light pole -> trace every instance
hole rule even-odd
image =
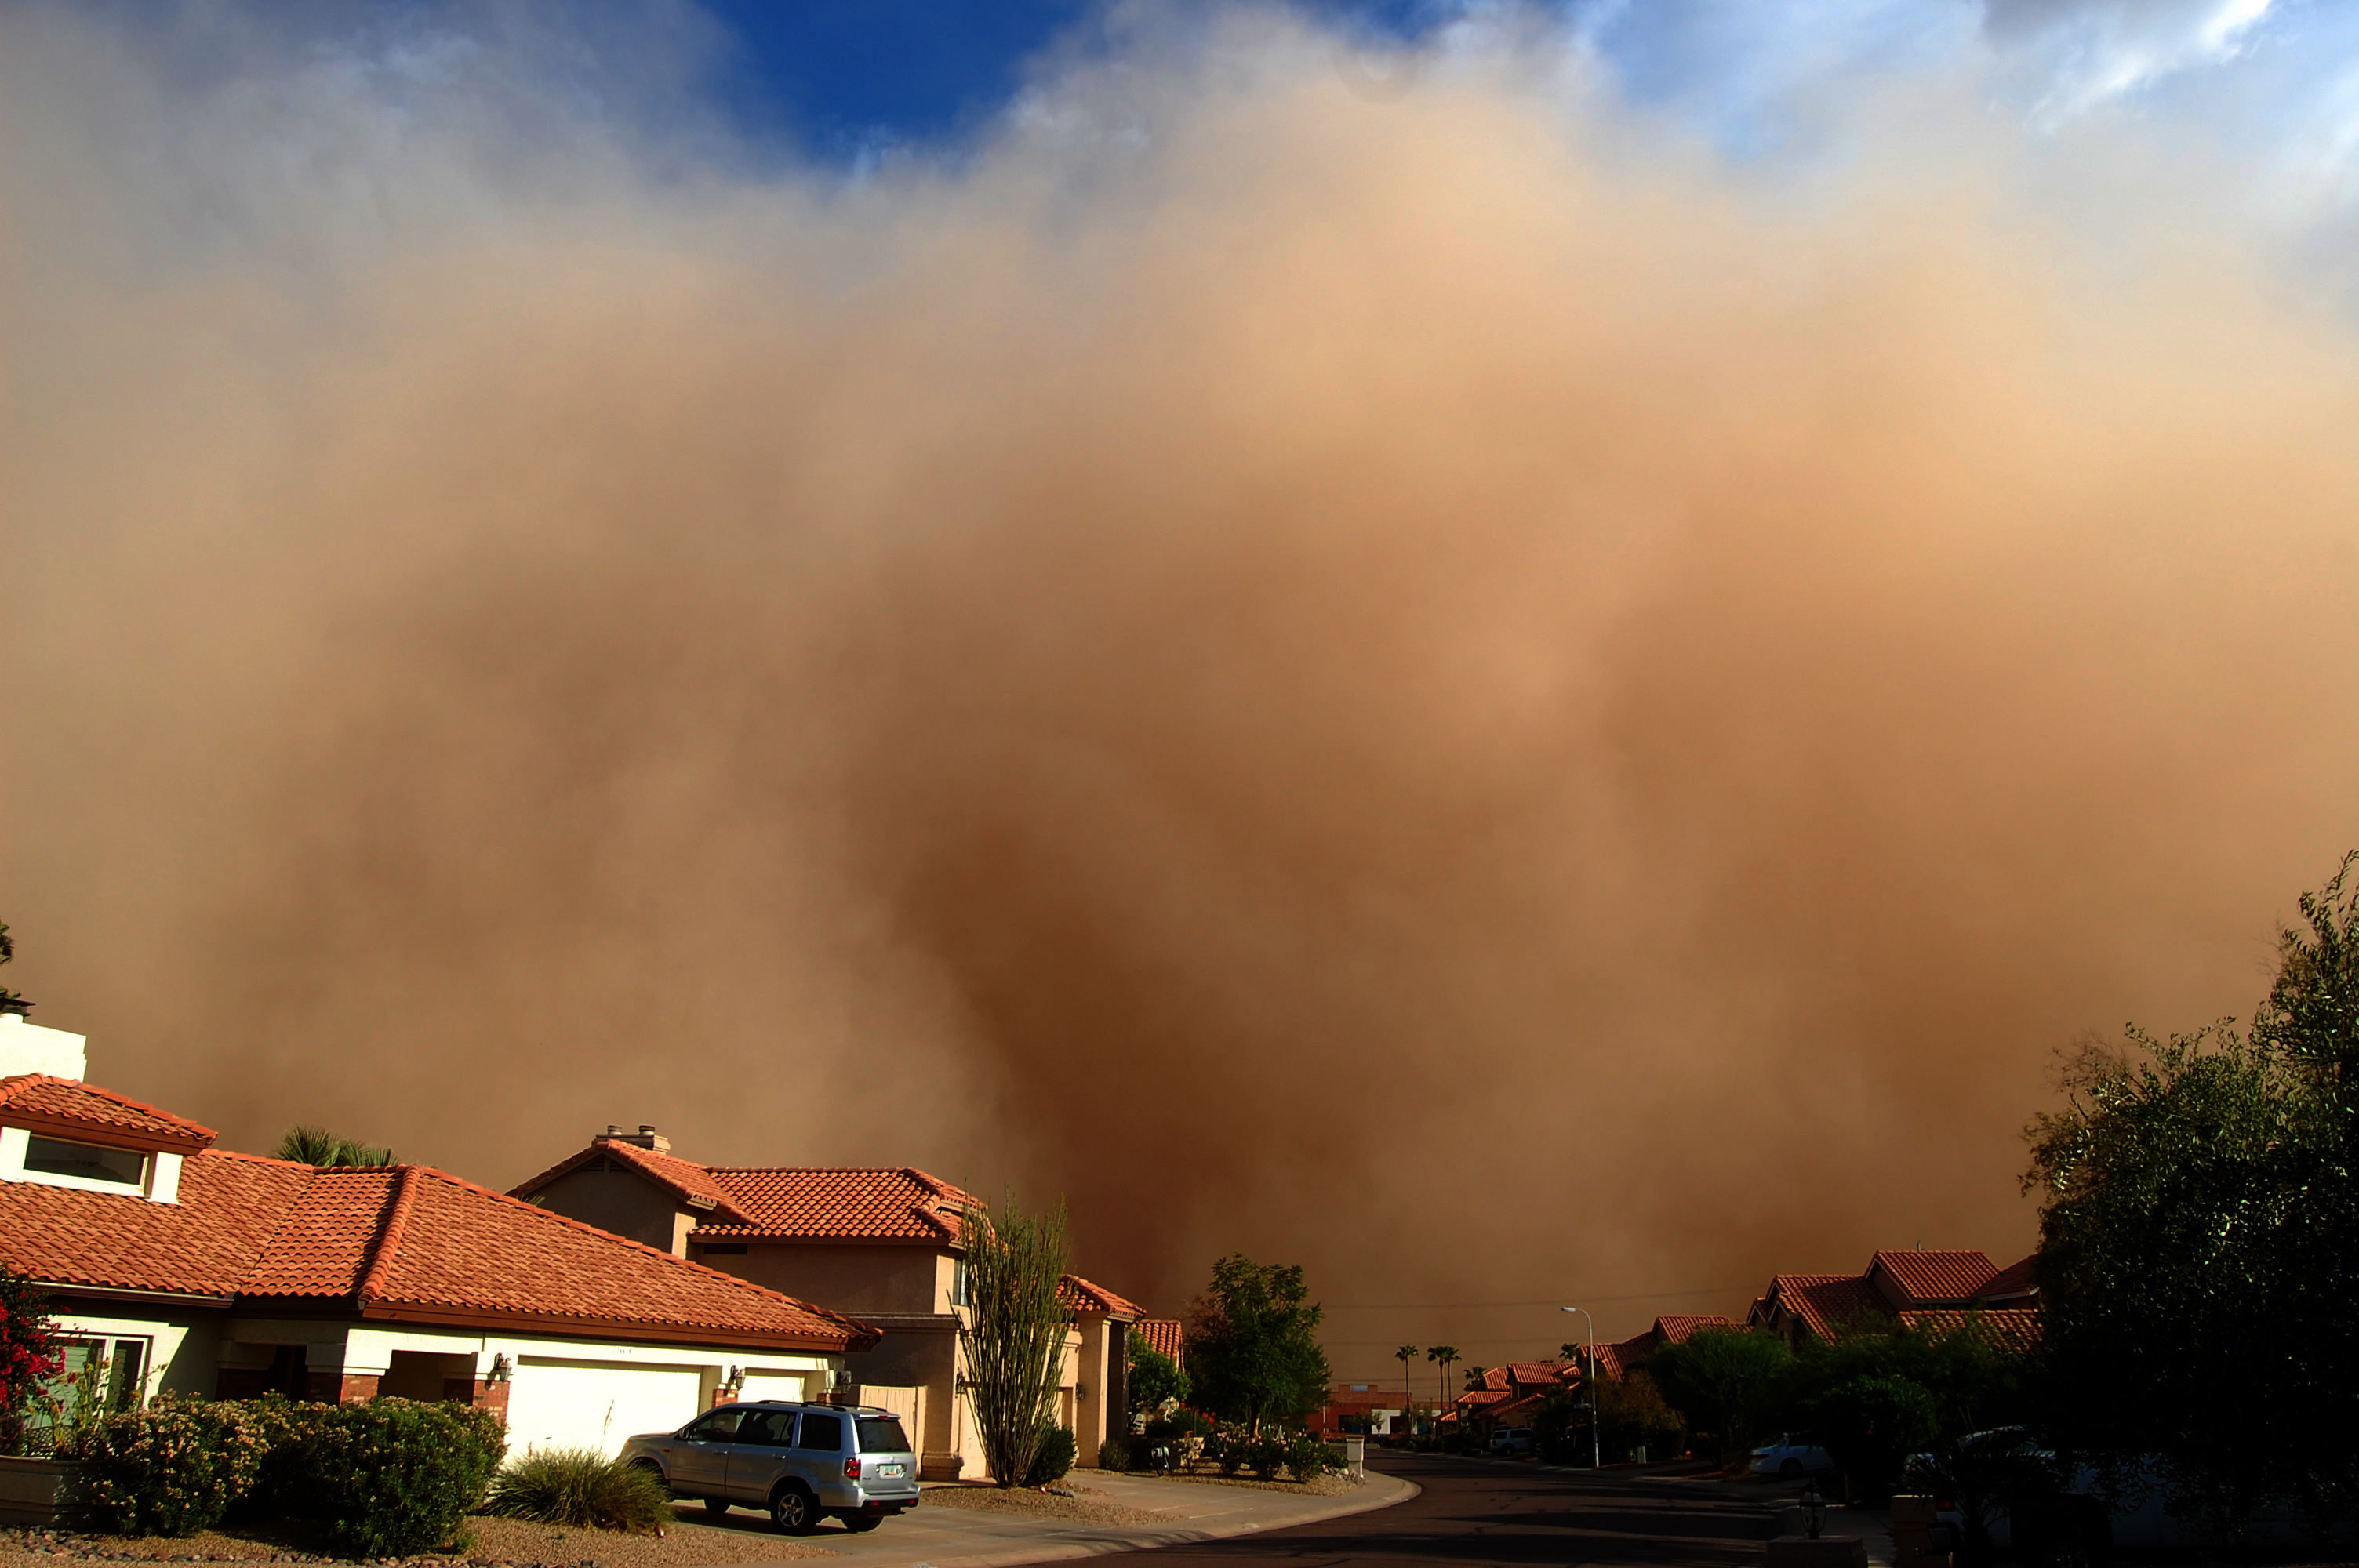
[[[1584,1381],[1588,1383],[1591,1395],[1593,1446],[1593,1468],[1602,1468],[1601,1441],[1599,1433],[1596,1377],[1595,1335],[1593,1318],[1583,1308],[1566,1304],[1560,1310],[1569,1314],[1579,1313],[1589,1325],[1589,1352],[1588,1366],[1584,1371]]]

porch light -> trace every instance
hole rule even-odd
[[[514,1364],[504,1352],[495,1355],[490,1368],[485,1376],[485,1382],[498,1384],[511,1382]]]
[[[1824,1500],[1814,1481],[1807,1481],[1799,1498],[1804,1526],[1809,1539],[1815,1540],[1820,1538],[1824,1520]]]
[[[722,1387],[725,1391],[734,1394],[741,1390],[745,1380],[745,1373],[741,1366],[732,1365],[727,1368]]]

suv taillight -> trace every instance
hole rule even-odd
[[[861,1460],[856,1455],[846,1459],[844,1463],[843,1471],[845,1478],[857,1480],[861,1475]]]

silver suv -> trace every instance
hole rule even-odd
[[[716,1515],[740,1504],[766,1509],[776,1529],[790,1534],[809,1533],[825,1515],[834,1514],[854,1531],[864,1531],[919,1503],[917,1458],[896,1415],[876,1408],[761,1401],[723,1406],[697,1418],[676,1433],[632,1436],[620,1450],[621,1461],[657,1471],[675,1496],[700,1498]]]

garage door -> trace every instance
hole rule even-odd
[[[674,1431],[700,1412],[701,1368],[521,1357],[515,1370],[509,1397],[508,1436],[511,1454],[563,1447],[588,1448],[611,1455],[633,1434]]]
[[[745,1374],[744,1386],[736,1397],[742,1401],[774,1400],[799,1401],[803,1400],[809,1374],[800,1372],[767,1371],[748,1368]]]

